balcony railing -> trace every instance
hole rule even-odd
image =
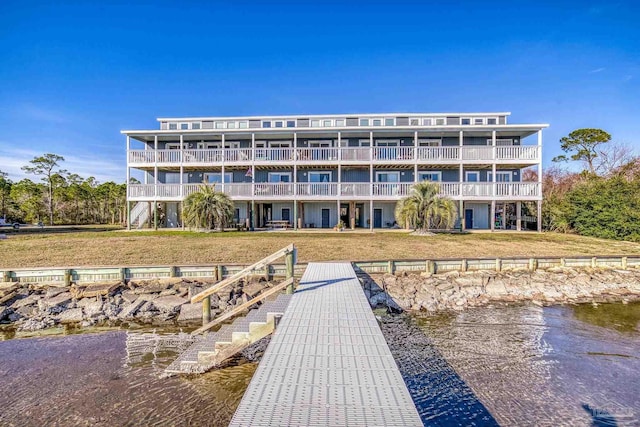
[[[327,163],[340,161],[344,163],[355,162],[393,163],[432,162],[483,162],[487,163],[495,161],[536,163],[540,157],[540,146],[451,146],[429,147],[372,147],[312,148],[268,148],[210,149],[166,150],[129,150],[128,155],[129,164],[135,165],[161,164],[206,164],[250,164],[254,162],[291,162],[308,163],[312,162]]]
[[[347,198],[397,200],[410,194],[413,183],[352,183],[348,182],[338,183],[234,183],[216,184],[216,191],[223,191],[232,198],[241,199],[279,199],[292,200],[296,198],[304,199],[333,198]],[[459,199],[539,199],[541,192],[540,184],[536,182],[502,183],[478,182],[441,182],[439,194],[444,197]],[[199,190],[202,184],[130,184],[128,194],[130,199],[137,200],[181,200],[188,195]]]

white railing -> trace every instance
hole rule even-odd
[[[374,160],[393,161],[405,161],[414,159],[414,147],[374,147],[373,156],[374,154]]]
[[[215,163],[223,161],[223,149],[191,149],[189,150],[184,150],[183,155],[183,159],[184,163]]]
[[[316,196],[321,197],[323,196],[327,197],[331,196],[335,197],[338,193],[337,194],[338,183],[298,183],[296,188],[298,196]]]
[[[155,184],[130,184],[128,187],[129,198],[149,198],[155,196]]]
[[[440,191],[439,189],[439,195],[443,197],[456,197],[460,195],[460,183],[454,182],[456,183],[446,182],[439,182]]]
[[[129,150],[129,163],[155,163],[155,150]]]
[[[493,146],[462,146],[462,160],[476,161],[477,160],[493,160],[494,156]]]
[[[417,150],[418,160],[423,161],[444,161],[459,160],[459,146],[442,146],[440,147],[419,147]]]
[[[378,183],[348,182],[336,183],[331,183],[225,183],[223,188],[222,184],[216,184],[215,191],[221,191],[233,198],[279,198],[292,199],[296,197],[328,197],[383,198],[398,199],[410,195],[413,182],[405,183]],[[439,182],[440,188],[439,194],[446,197],[514,199],[521,198],[528,199],[539,198],[541,194],[541,183],[533,182],[501,183],[483,182]],[[129,199],[161,200],[166,199],[180,200],[190,194],[199,190],[202,184],[131,184],[128,188]],[[296,191],[294,195],[294,184]]]
[[[457,161],[521,161],[534,162],[540,159],[540,147],[536,145],[527,146],[472,146],[410,147],[354,147],[330,148],[272,148],[206,149],[168,150],[129,150],[128,157],[130,164],[148,164],[156,162],[163,163],[202,163],[207,164],[224,163],[249,163],[254,159],[259,162],[264,161],[289,162],[295,159],[300,162],[316,162],[349,161],[366,162],[370,161],[373,152],[373,161],[388,162],[410,162],[414,160],[416,155],[418,161],[432,161],[436,162]]]
[[[540,184],[536,182],[527,182],[523,183],[496,183],[496,197],[536,197],[540,195]]]
[[[367,197],[371,195],[371,191],[372,187],[370,183],[341,183],[340,186],[341,196],[350,197]]]
[[[224,191],[228,196],[233,197],[251,197],[252,191],[252,183],[225,183],[224,187]]]
[[[366,147],[342,147],[341,150],[341,161],[370,161],[371,157],[370,152],[371,154],[370,148]]]
[[[493,193],[493,183],[472,183],[464,182],[461,183],[462,195],[464,197],[490,197]]]
[[[321,162],[338,161],[338,148],[299,148],[296,150],[297,160],[301,162],[314,162],[318,161]]]
[[[293,196],[293,183],[255,183],[255,197],[286,197]]]
[[[181,160],[181,150],[157,150],[157,163],[179,163]]]
[[[496,146],[496,160],[518,160],[535,161],[539,159],[539,146],[535,145],[529,146]]]
[[[293,156],[294,150],[291,148],[259,148],[255,150],[255,161],[289,161],[293,160]]]
[[[228,149],[224,150],[224,161],[231,163],[239,163],[248,162],[253,159],[253,150],[250,148],[242,148],[238,149]]]
[[[399,197],[403,197],[408,195],[413,184],[414,183],[373,183],[372,186],[372,196]]]

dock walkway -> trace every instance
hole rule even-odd
[[[310,263],[273,337],[231,422],[233,426],[423,426],[418,413],[350,263]]]

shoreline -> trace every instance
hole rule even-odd
[[[362,286],[372,309],[383,308],[394,311],[417,312],[432,314],[462,311],[469,308],[487,306],[493,304],[533,304],[540,306],[569,304],[629,302],[640,301],[640,270],[628,270],[559,267],[543,270],[475,271],[471,272],[374,274],[361,276]],[[24,337],[50,335],[46,332],[57,328],[61,332],[82,333],[89,330],[110,329],[132,330],[155,326],[170,329],[182,330],[195,329],[201,324],[202,304],[190,304],[189,298],[214,283],[212,280],[156,279],[147,281],[106,282],[65,287],[38,284],[16,283],[0,290],[0,331],[7,340],[17,335]],[[214,317],[246,302],[262,290],[278,284],[257,277],[247,282],[240,282],[228,290],[211,296],[212,313]]]

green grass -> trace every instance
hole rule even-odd
[[[240,232],[206,233],[175,231],[87,231],[17,233],[9,234],[7,240],[0,240],[0,268],[25,268],[29,267],[167,265],[231,263],[250,263],[292,243],[298,246],[299,261],[416,259],[439,258],[513,257],[599,255],[640,255],[640,244],[553,233],[495,233],[439,234],[432,236],[416,236],[402,232],[334,232]]]

